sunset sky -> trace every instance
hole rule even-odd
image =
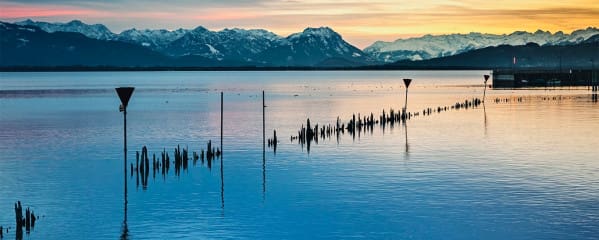
[[[0,20],[5,21],[17,21],[29,18],[38,21],[63,22],[78,19],[90,24],[95,23],[105,24],[112,31],[118,33],[127,28],[150,29],[164,28],[172,30],[178,28],[193,28],[200,25],[212,30],[219,30],[225,28],[263,28],[284,36],[294,32],[302,31],[305,27],[329,26],[338,32],[349,42],[361,48],[365,47],[377,40],[391,41],[396,39],[431,34],[463,33],[474,32],[497,33],[510,33],[517,30],[533,31],[540,29],[553,32],[561,30],[568,33],[574,30],[591,26],[599,27],[599,5],[596,0],[582,0],[560,1],[534,0],[479,1],[475,0],[382,0],[372,1],[342,0],[338,1],[328,0],[234,0],[230,1],[208,0],[188,0],[174,1],[154,0],[144,1],[122,0],[87,1],[63,0],[52,1],[48,0],[0,0]]]

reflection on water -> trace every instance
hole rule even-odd
[[[128,196],[127,189],[127,180],[126,175],[125,173],[124,191],[124,195],[123,208],[124,206],[123,213],[123,219],[121,229],[120,239],[122,240],[126,240],[129,239],[129,231],[127,223],[127,217],[128,213],[127,209],[128,201],[127,194]]]
[[[407,124],[404,120],[403,124],[405,136],[405,154],[407,158],[409,155],[409,148],[408,135]]]
[[[221,207],[223,210],[224,211],[225,204],[224,193],[224,170],[223,157],[221,157],[220,160],[220,175],[221,189],[220,187],[221,193]]]
[[[0,94],[0,206],[11,206],[15,199],[24,199],[45,217],[29,239],[79,239],[82,233],[90,239],[281,239],[316,238],[340,239],[353,238],[393,239],[594,239],[598,234],[599,162],[595,161],[598,139],[588,132],[599,127],[596,96],[585,90],[531,91],[489,90],[489,100],[482,108],[450,108],[457,102],[483,96],[480,77],[488,72],[277,72],[37,73],[3,74],[0,90],[23,90],[58,89],[54,93]],[[122,182],[122,116],[113,106],[119,106],[112,89],[120,85],[134,85],[138,90],[128,109],[128,146],[137,150],[147,147],[149,163],[144,163],[144,180]],[[204,159],[177,174],[170,174],[165,165],[176,162],[159,159],[162,152],[174,158],[172,146],[181,145],[187,154],[200,156],[210,140],[221,136],[227,147],[227,169],[222,158],[214,162]],[[414,78],[409,94],[412,119],[368,128],[369,117],[376,120],[381,110],[385,108],[385,116],[405,105],[402,78]],[[318,123],[318,138],[310,143],[310,155],[306,154],[298,147],[297,130],[309,117],[311,126]],[[269,157],[266,177],[265,124],[282,136],[276,154]],[[14,225],[14,218],[0,207],[0,226]],[[263,89],[268,93],[268,119],[260,93]],[[130,169],[137,168],[134,151],[128,151]],[[89,92],[70,93],[59,89],[100,89]],[[222,90],[226,98],[222,115],[218,96]],[[348,119],[355,124],[351,135],[347,128]],[[154,161],[163,177],[155,178]],[[94,215],[80,222],[82,212]],[[439,114],[437,106],[450,109]],[[263,149],[259,144],[261,130],[263,137]],[[226,209],[224,187],[225,180],[227,184]],[[77,222],[77,231],[67,227]],[[127,188],[123,205],[122,187]],[[210,170],[220,163],[219,172]]]
[[[484,134],[486,138],[487,135],[487,116],[486,107],[484,102],[483,100],[483,105],[484,121]]]

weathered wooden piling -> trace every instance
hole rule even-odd
[[[188,146],[186,146],[183,150],[183,166],[184,170],[187,170],[188,168],[188,162],[189,160],[188,155],[189,157],[188,150]]]
[[[268,148],[273,147],[274,152],[276,153],[277,143],[278,141],[276,133],[276,130],[273,130],[273,137],[268,139],[267,141],[268,143]],[[265,151],[264,148],[263,151]],[[324,140],[324,135],[323,138]]]
[[[193,151],[193,165],[195,166],[197,163],[198,158],[199,160],[199,154],[198,156],[197,152]]]
[[[202,166],[204,163],[204,155],[205,157],[204,153],[204,149],[201,149],[200,156]]]
[[[29,233],[31,228],[31,220],[30,209],[28,208],[26,208],[25,215],[25,224],[26,232]]]
[[[32,229],[35,227],[35,223],[37,219],[37,218],[32,210],[30,214],[31,216],[31,222],[30,224]]]
[[[142,151],[142,158],[144,161],[144,165],[145,169],[144,170],[145,175],[149,175],[149,162],[148,151],[146,146],[143,146]]]
[[[154,153],[153,154],[152,168],[153,178],[155,179],[156,172],[157,170],[157,166],[156,157]]]
[[[23,215],[23,208],[20,201],[15,202],[15,213],[16,231],[17,239],[21,239],[22,238],[22,234],[23,228],[24,227],[27,233],[29,233],[35,225],[36,217],[32,210],[28,207],[25,210],[25,215]],[[4,230],[1,225],[0,228],[0,236],[4,237],[3,236],[3,230]]]
[[[325,140],[335,134],[337,138],[337,144],[341,135],[347,131],[354,139],[357,134],[359,137],[362,131],[373,131],[374,125],[380,124],[384,134],[385,128],[388,123],[392,129],[395,123],[403,122],[404,124],[413,117],[420,116],[429,116],[435,113],[440,113],[444,111],[476,108],[484,102],[480,99],[476,97],[459,101],[449,106],[437,106],[436,108],[430,107],[425,108],[420,111],[412,112],[407,111],[407,98],[404,108],[401,112],[396,111],[392,108],[388,111],[384,108],[376,121],[373,113],[363,115],[360,113],[353,113],[347,124],[343,123],[338,116],[334,125],[326,124],[319,126],[317,123],[313,128],[309,118],[306,121],[306,127],[302,124],[301,128],[297,131],[297,136],[290,136],[291,143],[295,140],[303,147],[305,143],[309,152],[312,141],[318,144],[319,139]],[[274,143],[273,139],[267,139],[269,148]],[[504,101],[510,101],[507,97]]]
[[[139,186],[139,180],[141,172],[140,171],[136,171],[136,175],[135,173],[136,177],[136,190]]]
[[[15,203],[15,217],[16,225],[17,229],[22,229],[23,223],[23,215],[21,203],[20,201],[17,201],[17,203]]]

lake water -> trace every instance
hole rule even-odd
[[[33,231],[24,239],[120,239],[124,234],[130,239],[342,239],[357,238],[380,239],[596,239],[599,233],[599,107],[587,89],[487,90],[485,107],[455,110],[414,117],[407,122],[383,129],[380,125],[354,138],[347,134],[313,143],[309,150],[290,139],[309,118],[312,124],[334,124],[338,116],[346,123],[354,113],[379,115],[383,109],[402,109],[405,96],[402,78],[413,78],[408,97],[408,111],[421,111],[427,107],[449,106],[466,99],[481,98],[483,93],[482,77],[487,71],[327,71],[323,72],[136,72],[0,73],[0,225],[11,228],[4,238],[15,239],[14,203],[19,200],[40,216]],[[135,152],[147,145],[150,157],[166,149],[173,160],[173,151],[178,144],[198,153],[210,139],[215,146],[220,146],[220,91],[224,92],[223,158],[215,161],[210,169],[199,161],[176,177],[172,169],[165,175],[150,176],[145,188],[127,173],[126,225],[123,177],[123,121],[114,87],[131,86],[137,87],[128,106],[128,165],[135,162]],[[266,136],[271,138],[275,129],[279,140],[276,154],[268,147],[263,160],[262,143],[262,89],[266,92]],[[494,102],[496,98],[524,97],[522,101]]]

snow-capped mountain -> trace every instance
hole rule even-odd
[[[250,65],[289,66],[313,66],[329,58],[338,58],[343,59],[347,62],[358,62],[362,64],[366,57],[362,51],[344,41],[340,35],[328,27],[314,28],[306,28],[303,32],[292,34],[285,38],[268,31],[259,29],[248,30],[240,29],[225,29],[221,31],[211,31],[201,26],[187,33],[182,37],[170,43],[162,52],[174,56],[199,56],[220,61],[225,60],[245,62]]]
[[[566,34],[560,31],[553,34],[547,31],[543,31],[539,30],[533,33],[519,31],[509,34],[505,34],[501,35],[476,33],[440,35],[435,36],[431,35],[416,38],[400,39],[393,42],[385,42],[379,41],[364,49],[365,52],[373,56],[378,60],[386,62],[394,62],[400,60],[421,60],[454,55],[472,50],[491,46],[508,45],[517,46],[526,44],[530,42],[536,43],[540,45],[553,45],[576,44],[584,41],[594,35],[599,34],[599,29],[590,27],[589,28],[575,31],[570,34]]]
[[[330,28],[326,27],[318,28],[306,28],[302,33],[295,33],[280,41],[279,45],[269,49],[260,54],[259,58],[270,65],[283,66],[292,66],[296,65],[305,66],[314,66],[331,59],[342,59],[344,63],[351,62],[363,64],[367,64],[370,60],[362,51],[343,40],[341,36]]]
[[[201,26],[187,32],[181,37],[167,44],[164,49],[163,53],[174,56],[196,55],[219,60],[227,59],[232,60],[238,60],[251,62],[255,60],[254,56],[259,53],[278,44],[283,38],[273,33],[263,30],[226,29],[219,31],[211,31]]]
[[[30,25],[24,26],[0,22],[0,66],[44,66],[48,67],[61,66],[126,66],[131,67],[146,66],[164,66],[173,65],[171,59],[159,53],[143,47],[119,41],[111,41],[89,38],[79,33],[58,31],[50,33],[45,31],[38,27]]]
[[[15,24],[23,26],[29,25],[38,27],[43,30],[50,33],[57,32],[73,32],[80,33],[90,38],[104,40],[112,40],[117,36],[112,32],[105,26],[101,24],[86,24],[78,20],[73,20],[67,23],[53,23],[34,21],[29,19],[19,22],[15,22]]]
[[[140,30],[133,28],[117,34],[113,33],[103,25],[99,24],[89,25],[77,20],[66,23],[51,23],[26,20],[15,24],[36,26],[49,33],[58,32],[73,32],[80,33],[92,39],[124,42],[147,48],[168,56],[178,58],[201,58],[226,63],[234,63],[238,65],[271,66],[314,66],[322,64],[329,66],[361,65],[374,63],[371,58],[359,49],[344,41],[340,35],[328,27],[312,28],[307,28],[302,32],[292,34],[287,37],[280,36],[266,30],[258,29],[245,30],[237,28],[212,31],[200,26],[192,30],[182,29],[171,31],[162,29],[158,30]]]
[[[355,66],[377,64],[402,60],[423,60],[454,55],[474,50],[493,46],[506,45],[520,46],[531,42],[543,46],[580,44],[599,34],[599,29],[590,27],[567,34],[562,32],[552,33],[540,30],[533,33],[519,31],[504,35],[478,33],[439,35],[440,36],[426,35],[418,38],[400,39],[393,42],[377,42],[362,51],[348,43],[337,33],[328,27],[308,28],[301,32],[282,37],[266,30],[258,29],[245,30],[236,28],[212,31],[201,26],[191,29],[163,30],[139,30],[134,28],[115,34],[101,24],[86,24],[78,20],[74,20],[67,23],[52,23],[28,20],[14,23],[21,26],[30,25],[48,33],[75,32],[96,40],[122,42],[141,47],[183,62],[193,61],[218,65],[253,66]]]
[[[116,36],[115,40],[136,44],[153,49],[159,51],[163,51],[166,46],[172,42],[184,36],[190,30],[179,29],[172,31],[167,30],[163,29],[155,30],[143,29],[145,30],[140,30],[133,28],[122,32]]]

